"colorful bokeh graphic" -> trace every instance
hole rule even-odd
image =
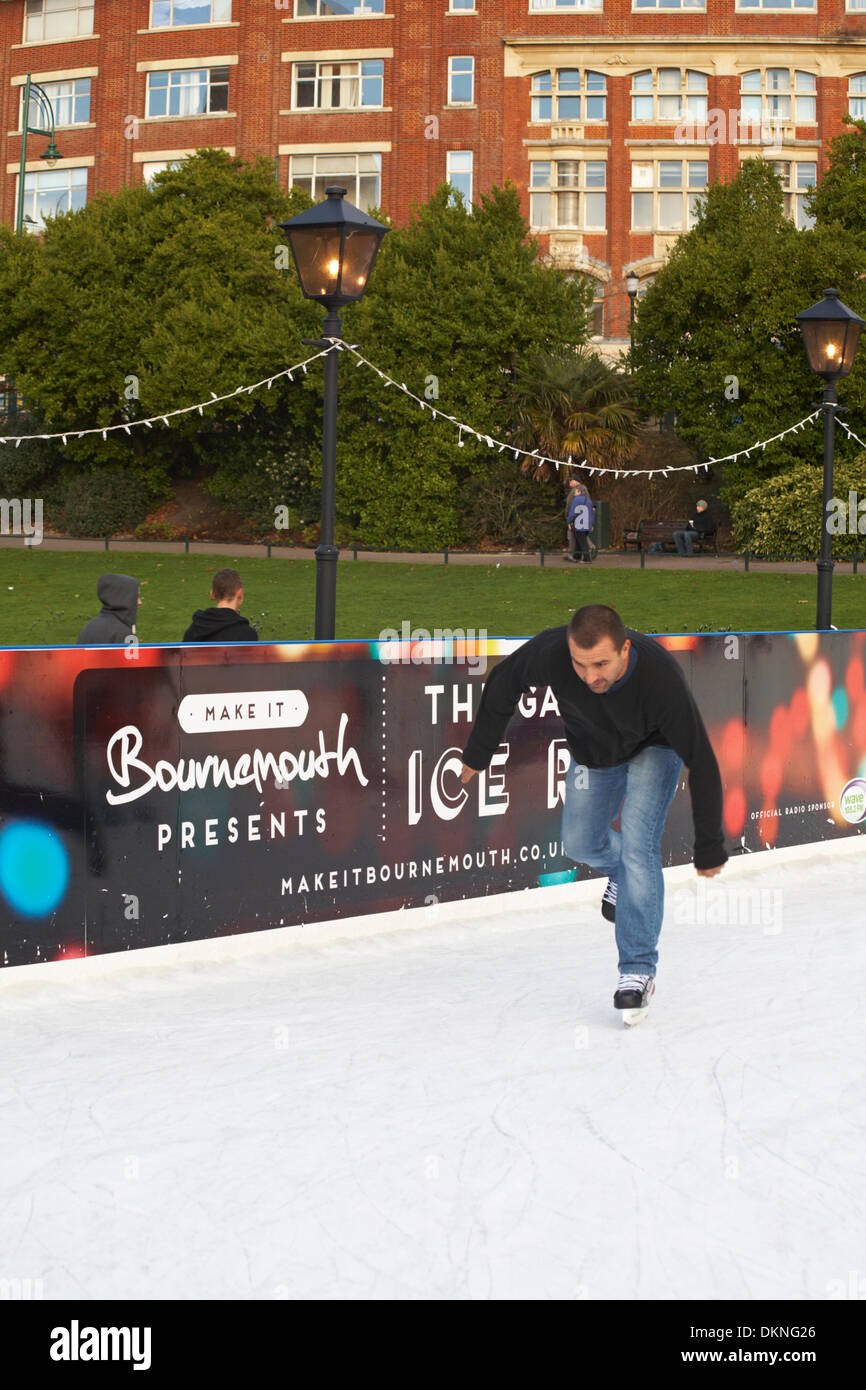
[[[54,911],[63,899],[69,879],[69,863],[66,851],[58,835],[48,826],[31,822],[11,822],[0,833],[0,888],[13,910],[29,917],[44,916]]]

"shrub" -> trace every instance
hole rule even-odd
[[[290,449],[260,439],[245,447],[240,440],[232,457],[220,462],[207,484],[208,492],[228,508],[236,510],[264,531],[273,531],[275,524],[276,509],[280,506],[289,507],[293,525],[309,520],[319,512],[315,490],[310,486],[310,470],[305,458]]]
[[[59,470],[66,460],[66,451],[54,441],[47,441],[34,437],[23,440],[19,446],[8,444],[0,447],[0,494],[6,497],[44,496],[46,489],[56,482]],[[23,435],[32,427],[26,416],[20,416],[2,426],[11,434]]]
[[[823,490],[823,470],[819,464],[800,464],[787,472],[766,481],[748,491],[731,509],[734,545],[738,549],[748,548],[756,557],[817,558],[820,552]],[[855,514],[860,497],[866,502],[866,452],[849,461],[837,462],[834,468],[833,496],[844,503],[844,523],[847,529],[849,494],[856,493]],[[838,557],[866,554],[866,504],[858,515],[862,531],[843,531],[832,535],[831,554]]]
[[[64,524],[68,535],[83,537],[100,537],[132,533],[144,519],[154,500],[154,486],[145,478],[135,473],[105,468],[78,474],[67,483],[64,505]]]

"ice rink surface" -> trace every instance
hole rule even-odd
[[[108,959],[13,969],[0,973],[0,1279],[29,1281],[45,1299],[829,1299],[866,1277],[866,1007],[866,857],[860,837],[839,844],[745,856],[703,887],[690,867],[669,871],[657,993],[646,1021],[627,1031],[611,1006],[617,968],[611,928],[599,915],[600,880],[426,910],[351,926],[313,927]]]

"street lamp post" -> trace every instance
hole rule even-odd
[[[641,282],[632,270],[630,275],[626,275],[626,290],[628,294],[628,336],[631,342],[631,353],[628,362],[628,370],[633,371],[632,361],[634,357],[634,304]]]
[[[842,303],[836,289],[826,289],[823,300],[796,316],[800,325],[804,346],[811,369],[823,378],[825,383],[821,407],[824,415],[824,433],[822,519],[820,557],[817,564],[818,580],[816,630],[829,630],[831,626],[832,580],[834,565],[831,555],[831,536],[828,526],[833,486],[834,427],[838,401],[835,386],[837,379],[850,373],[864,320]]]
[[[48,136],[49,145],[40,157],[52,168],[61,157],[55,143],[55,123],[52,103],[40,85],[32,80],[28,72],[25,81],[23,100],[21,142],[15,228],[16,235],[23,235],[25,221],[24,200],[28,134]],[[7,388],[7,412],[10,420],[17,418],[17,396],[13,377],[9,377]],[[43,116],[47,116],[47,128],[30,125],[30,110],[31,98],[35,98],[38,109]]]
[[[49,140],[48,146],[40,157],[52,168],[61,157],[55,143],[55,123],[52,103],[40,85],[33,81],[28,72],[25,82],[23,100],[22,129],[16,219],[15,229],[17,234],[22,234],[24,229],[24,197],[28,134],[47,136]],[[30,104],[34,97],[40,115],[47,118],[47,127],[30,125]]]
[[[323,338],[312,343],[322,348],[331,346],[332,340],[342,341],[342,323],[338,311],[344,304],[360,301],[366,287],[380,244],[389,229],[344,200],[346,188],[328,187],[326,201],[279,225],[287,234],[304,296],[323,304],[327,310],[323,326]],[[338,351],[332,351],[325,358],[324,369],[323,460],[320,543],[317,548],[315,640],[332,642],[335,632],[336,566],[339,552],[334,543],[337,406],[338,400]]]
[[[630,340],[630,354],[629,371],[633,371],[634,339],[635,307],[635,301],[639,286],[639,277],[633,272],[626,277],[626,287],[630,302],[630,322],[629,326]]]

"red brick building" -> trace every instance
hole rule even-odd
[[[647,284],[678,234],[689,225],[707,180],[730,178],[743,158],[771,157],[784,177],[789,214],[805,225],[804,195],[820,171],[823,142],[840,131],[843,113],[866,114],[866,0],[277,0],[0,0],[1,217],[16,222],[24,86],[28,72],[52,105],[60,159],[50,168],[42,158],[47,136],[28,134],[21,220],[25,229],[37,229],[45,215],[83,205],[89,195],[139,181],[204,144],[273,159],[280,183],[299,182],[319,198],[329,182],[345,183],[350,200],[362,206],[381,204],[398,224],[446,178],[472,198],[507,179],[515,182],[544,255],[597,281],[596,329],[612,349],[628,337],[627,274]],[[36,97],[29,125],[47,130],[44,100]]]

